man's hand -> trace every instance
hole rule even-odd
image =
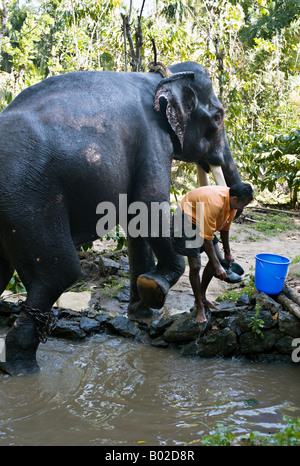
[[[229,251],[224,253],[224,259],[225,259],[229,262],[229,266],[231,266],[234,261],[234,259],[231,254],[230,249]]]
[[[217,276],[220,280],[226,280],[227,278],[227,274],[223,267],[221,265],[217,267],[216,267],[215,271]]]

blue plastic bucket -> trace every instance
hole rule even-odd
[[[276,294],[281,292],[283,288],[284,283],[287,273],[288,267],[291,261],[287,257],[271,254],[255,254],[256,261],[255,272],[255,286],[258,291],[267,293],[268,294]]]

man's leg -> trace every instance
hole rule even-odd
[[[201,300],[201,287],[200,280],[201,260],[200,256],[198,257],[194,257],[188,256],[189,268],[189,278],[195,299],[195,306],[197,310],[196,322],[202,323],[207,321],[205,314],[205,310],[203,304]]]
[[[209,285],[215,273],[215,269],[209,260],[208,262],[204,269],[201,282],[200,291],[200,298],[203,305],[204,306],[210,307],[216,309],[218,304],[219,303],[208,301],[206,297],[206,292]],[[214,245],[216,255],[219,261],[222,260],[222,257],[217,241]]]

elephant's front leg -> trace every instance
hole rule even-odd
[[[178,280],[184,272],[185,266],[184,258],[176,253],[173,248],[171,240],[169,237],[161,237],[157,238],[149,237],[147,241],[154,253],[157,259],[157,264],[152,269],[145,273],[140,274],[137,279],[137,287],[141,301],[148,307],[158,309],[162,308],[165,302],[169,290]]]
[[[148,306],[141,302],[137,285],[137,280],[140,275],[150,270],[152,270],[155,265],[154,255],[150,246],[145,240],[144,238],[140,237],[132,238],[129,234],[127,238],[130,268],[130,300],[128,310],[129,315],[136,317],[148,317],[152,315],[153,311]]]

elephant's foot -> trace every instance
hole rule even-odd
[[[166,279],[160,276],[150,272],[140,275],[137,280],[137,286],[140,298],[143,303],[147,306],[151,308],[157,309],[161,309],[165,302],[167,294],[169,290],[169,284]]]
[[[31,375],[40,371],[40,369],[36,361],[34,360],[30,360],[32,361],[28,361],[20,363],[20,361],[10,362],[1,362],[0,365],[0,373],[3,372],[1,373],[7,374],[11,376],[16,376]]]
[[[140,318],[150,318],[154,315],[154,310],[150,308],[145,305],[140,301],[138,301],[134,303],[129,303],[128,308],[128,317],[133,319]]]
[[[128,318],[135,321],[144,321],[148,323],[154,319],[156,319],[160,316],[162,311],[148,307],[140,301],[133,303],[129,303],[128,308]]]
[[[36,351],[39,343],[39,339],[34,320],[24,312],[21,312],[20,317],[16,320],[6,336],[5,345],[5,361],[0,363],[0,371],[13,376],[20,375],[27,375],[35,373],[39,371],[39,367],[36,361]]]

